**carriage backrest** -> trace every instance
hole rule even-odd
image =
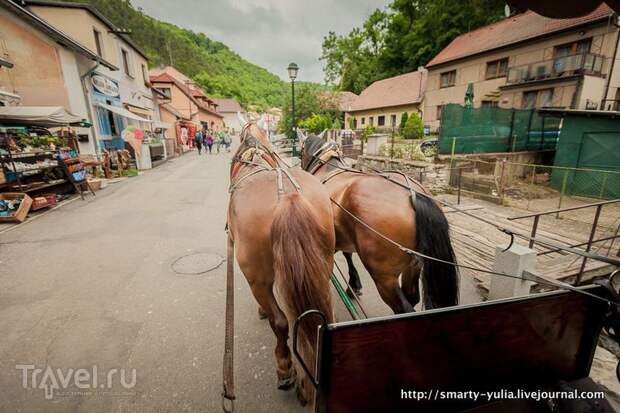
[[[476,405],[469,400],[434,401],[415,401],[407,397],[407,391],[461,391],[526,390],[587,377],[607,307],[606,302],[575,292],[560,291],[416,313],[333,324],[322,329],[318,370],[319,386],[316,404],[316,412],[435,411],[455,411]],[[605,295],[606,290],[599,286],[582,287],[597,295]]]

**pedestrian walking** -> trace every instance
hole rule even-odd
[[[194,142],[198,150],[198,154],[201,155],[202,146],[203,140],[203,136],[201,131],[197,131],[194,138]]]
[[[225,132],[222,130],[220,130],[217,135],[217,153],[221,152],[220,151],[220,148],[225,145]]]
[[[212,137],[211,133],[208,133],[206,140],[206,145],[210,155],[212,152],[212,148],[214,141],[213,137]]]
[[[232,139],[230,135],[227,130],[224,136],[224,144],[226,148],[226,150],[229,154],[231,151],[231,147]]]

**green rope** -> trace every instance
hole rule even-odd
[[[332,272],[331,280],[338,293],[347,309],[351,314],[354,318],[359,319],[359,314],[355,306],[342,286],[336,277]]]

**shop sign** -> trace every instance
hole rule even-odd
[[[112,80],[100,75],[92,75],[91,80],[92,84],[95,90],[107,96],[112,97],[119,97],[119,88],[117,83]]]

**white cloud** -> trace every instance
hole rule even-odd
[[[214,40],[221,41],[244,58],[274,73],[287,80],[286,68],[290,62],[295,61],[300,67],[299,79],[319,82],[323,81],[322,64],[319,60],[323,38],[330,30],[343,34],[362,24],[365,19],[374,9],[386,7],[388,0],[313,0],[309,1],[287,0],[181,0],[174,1],[164,0],[132,0],[132,4],[143,9],[145,13],[164,21],[205,34]]]

